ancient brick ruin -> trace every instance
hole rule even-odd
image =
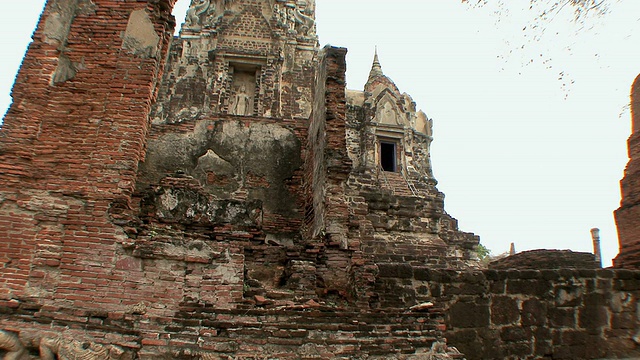
[[[193,0],[178,38],[173,38],[172,0],[48,0],[13,89],[13,101],[0,132],[0,354],[6,359],[314,359],[419,359],[590,358],[639,356],[640,330],[640,271],[599,269],[478,270],[474,252],[480,238],[458,230],[457,221],[444,211],[444,195],[437,190],[430,163],[431,121],[383,72],[377,55],[363,91],[346,90],[346,48],[319,47],[315,29],[315,3],[310,0]]]
[[[628,140],[628,151],[630,159],[626,167],[624,178],[620,181],[622,197],[620,208],[615,213],[615,218],[619,236],[620,250],[618,255],[614,260],[614,267],[636,269],[640,268],[640,155],[640,75],[634,81],[631,91],[631,99],[630,103],[632,118],[632,134]]]

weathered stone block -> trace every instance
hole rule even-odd
[[[492,281],[500,280],[499,279],[499,275],[497,270],[493,270],[489,269],[484,271],[484,274],[487,280]]]
[[[580,331],[574,330],[568,330],[561,332],[561,336],[560,340],[562,345],[571,346],[583,346],[587,343],[588,339],[588,334]]]
[[[598,278],[602,278],[609,279],[614,277],[615,273],[613,270],[609,269],[600,269],[596,270],[596,275]]]
[[[558,272],[554,270],[550,270],[544,269],[546,270],[541,270],[542,279],[546,280],[547,281],[553,281],[558,280],[560,276]]]
[[[549,356],[552,352],[552,330],[545,327],[539,327],[533,329],[534,354],[538,356]]]
[[[574,307],[580,305],[582,302],[582,298],[585,292],[584,288],[577,286],[570,286],[562,285],[555,288],[555,302],[556,306],[564,307],[565,306]]]
[[[553,359],[569,360],[586,358],[586,351],[584,346],[568,346],[563,345],[559,346],[553,346]]]
[[[462,273],[460,280],[466,284],[482,284],[485,282],[486,278],[485,274],[483,272],[479,271],[467,271]]]
[[[611,329],[635,329],[637,322],[637,318],[633,313],[629,312],[624,312],[620,313],[615,313],[611,314]]]
[[[407,279],[413,277],[413,271],[411,265],[407,264],[393,263],[389,263],[385,264],[378,264],[379,274],[380,277],[393,278],[400,278]]]
[[[476,328],[489,326],[491,317],[489,306],[485,305],[478,305],[473,302],[458,302],[449,307],[451,325],[456,328]]]
[[[479,358],[484,352],[481,340],[479,339],[476,331],[471,329],[464,329],[462,330],[448,331],[446,334],[447,339],[450,344],[456,344],[455,346],[462,352],[466,354],[475,354],[476,358]]]
[[[507,285],[507,294],[515,294],[530,295],[535,296],[540,298],[544,298],[548,297],[551,288],[550,284],[546,281],[540,280],[521,280],[514,278],[508,280]]]
[[[495,282],[491,282],[489,286],[489,290],[491,294],[505,294],[506,292],[506,282],[504,281],[493,281]]]
[[[585,351],[588,357],[592,358],[599,359],[606,357],[608,344],[598,333],[594,335],[589,335],[587,339],[587,343],[585,345]]]
[[[547,304],[537,299],[531,299],[523,302],[522,305],[522,309],[521,322],[523,326],[545,326],[547,319]]]
[[[584,305],[578,310],[578,325],[583,328],[590,329],[594,329],[608,325],[609,315],[606,305],[606,300],[603,294],[586,294],[584,301]]]
[[[515,298],[503,296],[496,296],[498,297],[493,297],[491,307],[491,320],[492,324],[496,325],[500,325],[517,323],[520,315],[520,310],[519,310],[517,301]]]
[[[625,291],[627,292],[632,291],[636,291],[640,290],[640,280],[634,279],[615,279],[613,283],[613,288],[617,291]]]
[[[509,342],[516,342],[531,341],[531,333],[522,327],[516,326],[508,326],[502,328],[500,332],[500,337],[502,341]]]
[[[414,279],[421,281],[429,281],[431,280],[431,276],[430,271],[428,268],[424,267],[414,267],[413,270]]]
[[[436,297],[440,297],[442,294],[442,287],[440,284],[432,282],[429,286],[429,289],[432,296],[438,298]]]
[[[625,280],[629,280],[634,279],[635,275],[636,272],[631,270],[625,269],[617,269],[615,273],[615,278],[618,279]]]
[[[502,353],[507,354],[511,357],[519,359],[524,359],[530,357],[533,351],[532,348],[532,344],[528,342],[516,342],[514,343],[507,343],[503,345]]]
[[[487,288],[485,284],[471,283],[472,284],[467,283],[463,283],[459,288],[459,294],[464,295],[477,295],[479,296],[487,293]]]
[[[576,309],[571,307],[561,308],[552,307],[548,310],[549,322],[549,326],[555,328],[572,328],[576,326]]]

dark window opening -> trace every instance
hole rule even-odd
[[[380,156],[381,166],[384,171],[392,172],[396,172],[396,144],[387,142],[380,142]]]

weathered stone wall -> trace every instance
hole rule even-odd
[[[194,178],[208,196],[218,199],[261,202],[259,228],[264,232],[259,238],[278,243],[299,243],[305,204],[302,163],[305,155],[308,118],[311,112],[313,81],[316,69],[317,38],[314,31],[304,30],[280,17],[285,10],[314,12],[315,4],[307,1],[304,6],[280,2],[274,5],[270,1],[253,0],[239,2],[217,1],[192,1],[187,20],[171,47],[165,73],[160,86],[159,98],[153,109],[153,125],[146,157],[140,168],[136,195],[142,197],[164,177],[180,172]]]
[[[640,75],[635,80],[631,89],[631,97],[632,133],[628,140],[628,149],[629,161],[625,169],[624,176],[620,183],[621,189],[621,201],[620,208],[615,211],[615,218],[618,231],[619,243],[619,254],[614,260],[614,266],[619,268],[640,269],[640,263],[640,145]]]
[[[432,301],[445,311],[447,328],[445,335],[449,344],[456,347],[470,359],[533,359],[542,358],[567,359],[634,358],[640,356],[640,309],[637,304],[640,299],[640,271],[599,269],[571,270],[448,271],[397,263],[380,266],[375,288],[380,300],[380,308],[399,308],[408,304]]]

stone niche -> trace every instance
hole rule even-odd
[[[229,73],[231,81],[231,87],[228,92],[230,95],[228,113],[233,115],[248,116],[256,115],[261,116],[255,111],[259,107],[259,103],[257,95],[260,91],[261,86],[260,79],[262,64],[256,63],[251,63],[229,62]]]

